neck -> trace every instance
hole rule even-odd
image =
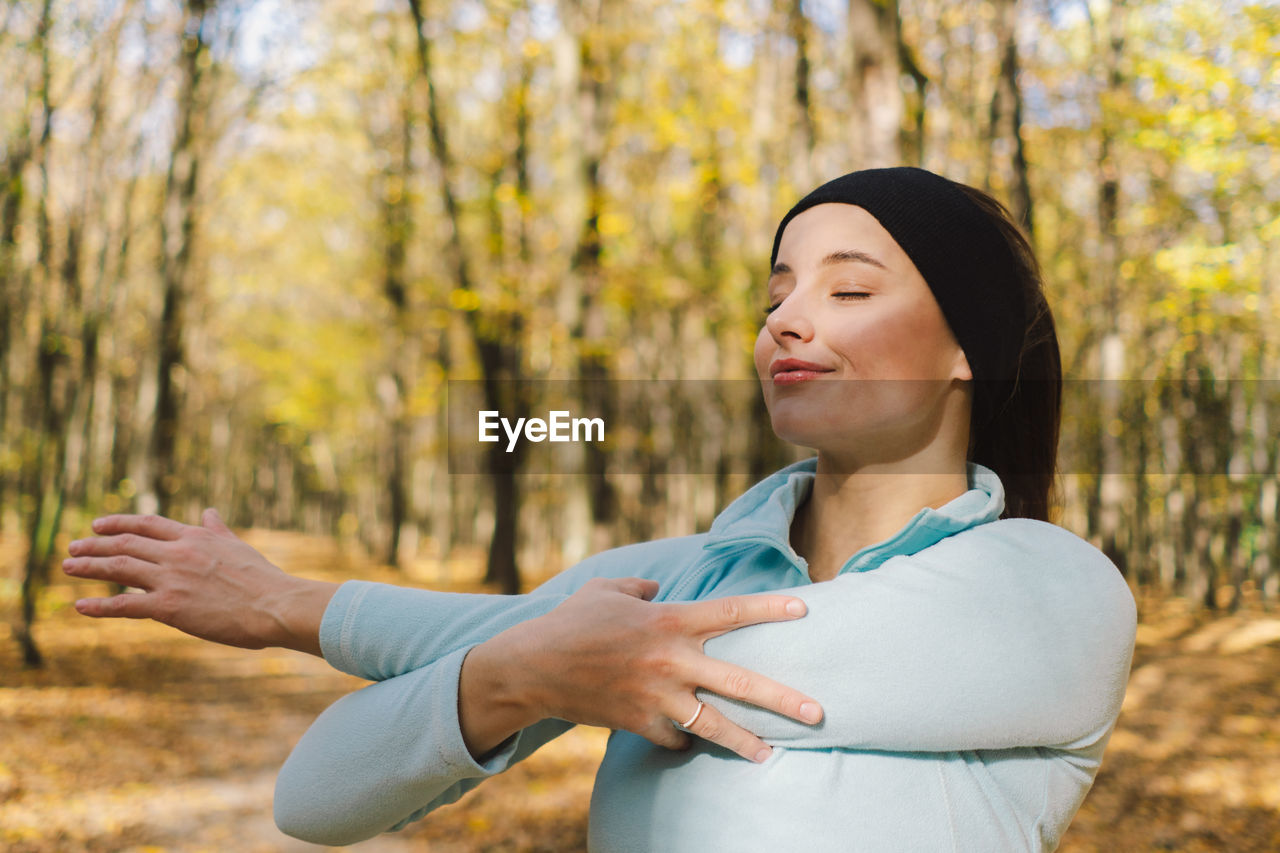
[[[892,535],[924,507],[939,508],[968,490],[967,470],[963,454],[935,461],[936,465],[922,466],[917,458],[910,466],[899,463],[848,467],[830,456],[819,453],[816,477],[810,497],[796,512],[791,531],[792,546],[809,563],[811,580],[816,582],[833,578],[853,554]]]

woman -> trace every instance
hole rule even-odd
[[[95,525],[102,538],[75,544],[68,572],[126,581],[150,593],[77,603],[87,614],[156,616],[198,635],[250,646],[272,643],[321,652],[334,666],[378,682],[335,703],[308,730],[280,772],[276,820],[289,833],[323,843],[348,843],[419,818],[579,722],[614,727],[592,798],[590,834],[592,850],[1053,850],[1091,784],[1123,697],[1136,627],[1133,599],[1115,567],[1094,547],[1046,521],[1056,456],[1061,379],[1056,338],[1032,253],[1002,207],[981,193],[917,168],[854,172],[814,190],[785,216],[775,238],[766,318],[754,356],[776,433],[818,453],[763,480],[723,511],[707,534],[630,546],[589,558],[525,597],[458,596],[351,581],[338,588],[290,578],[238,544],[211,514],[204,529],[118,516]]]

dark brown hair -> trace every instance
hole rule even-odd
[[[996,391],[1000,384],[975,382],[973,413],[996,409],[995,415],[984,426],[971,416],[968,460],[992,469],[1003,482],[1006,500],[1002,517],[1021,517],[1050,521],[1051,507],[1054,502],[1062,402],[1062,373],[1060,352],[1052,313],[1045,297],[1040,267],[1028,240],[1007,209],[998,200],[973,187],[960,185],[961,189],[995,222],[1015,258],[1020,293],[1024,301],[1027,322],[1012,388]],[[1003,403],[980,400],[978,395],[993,394],[1008,395]]]

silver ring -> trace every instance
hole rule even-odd
[[[686,722],[677,724],[678,727],[684,729],[689,729],[699,718],[705,706],[705,702],[699,701],[697,708],[690,718]]]

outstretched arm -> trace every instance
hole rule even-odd
[[[708,653],[792,685],[823,700],[828,717],[816,728],[791,721],[781,706],[767,710],[716,696],[732,692],[709,689],[703,696],[728,720],[777,744],[820,747],[843,746],[889,749],[953,749],[1070,743],[1099,736],[1118,712],[1133,642],[1133,601],[1115,569],[1096,549],[1059,527],[1025,520],[1006,520],[965,532],[911,557],[897,557],[872,572],[844,575],[832,581],[787,591],[809,603],[814,612],[796,625],[762,625],[710,639]],[[161,519],[122,516],[101,520],[94,527],[105,536],[75,544],[67,573],[141,586],[149,592],[77,603],[82,612],[103,615],[151,616],[205,638],[253,647],[272,644],[317,651],[316,625],[334,587],[288,577],[240,542],[209,512],[201,529]],[[387,678],[495,636],[516,622],[545,614],[604,566],[589,560],[526,597],[459,596],[386,587],[409,606],[377,611],[388,618],[387,631],[368,630],[370,607],[354,631],[341,624],[325,654],[338,667],[372,678]],[[212,607],[203,589],[216,589],[228,604]],[[615,559],[604,562],[615,568],[643,560]],[[473,738],[482,753],[493,735]],[[674,562],[665,553],[648,568]],[[356,609],[330,608],[344,619]],[[524,609],[512,622],[508,608]]]
[[[99,537],[73,542],[63,570],[69,575],[118,582],[144,591],[76,602],[86,615],[152,618],[204,639],[249,648],[284,646],[323,655],[337,668],[375,681],[397,677],[484,642],[468,668],[460,700],[466,742],[474,755],[488,752],[519,730],[549,717],[635,731],[662,745],[679,749],[688,739],[670,727],[668,717],[686,719],[698,705],[692,693],[699,686],[806,721],[821,716],[816,701],[771,681],[701,654],[705,640],[746,624],[800,617],[804,606],[787,598],[758,596],[688,607],[645,604],[659,592],[656,580],[615,578],[631,561],[660,567],[669,576],[677,575],[692,538],[645,545],[646,560],[627,560],[641,549],[616,549],[609,558],[584,561],[529,596],[458,595],[359,583],[338,585],[297,578],[280,570],[229,531],[214,510],[206,510],[200,528],[155,516],[112,515],[93,522]],[[764,742],[710,709],[691,731],[752,759],[767,750]],[[612,585],[584,591],[588,583]]]
[[[207,509],[198,527],[156,516],[116,515],[94,520],[93,529],[99,536],[72,542],[62,570],[70,576],[113,582],[143,590],[104,598],[89,598],[76,601],[77,612],[94,617],[151,618],[200,638],[250,649],[278,646],[321,655],[318,636],[322,616],[338,585],[289,575],[266,560],[264,556],[234,535],[215,510]]]

